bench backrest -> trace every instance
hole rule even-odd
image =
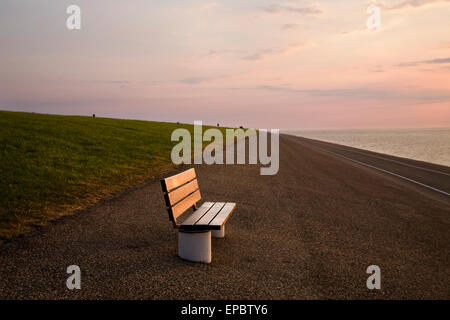
[[[183,172],[161,180],[161,183],[170,220],[176,225],[176,219],[188,209],[195,206],[198,201],[201,200],[201,196],[194,168],[192,168]]]

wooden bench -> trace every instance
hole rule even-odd
[[[201,200],[201,196],[194,167],[181,173],[161,180],[162,188],[170,220],[172,221],[174,227],[178,229],[178,255],[183,259],[191,261],[211,263],[211,237],[223,238],[225,234],[225,224],[235,209],[236,203],[214,202],[204,202],[199,208],[196,203]],[[186,212],[192,207],[193,211],[188,213]]]

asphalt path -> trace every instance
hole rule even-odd
[[[363,150],[355,148],[326,142],[303,138],[306,141],[311,145],[316,147],[317,150],[321,150],[333,155],[352,161],[395,176],[401,179],[407,180],[444,195],[450,196],[450,168],[445,166],[419,161],[405,158],[401,158],[384,154],[380,154],[367,150]]]
[[[237,203],[237,209],[226,225],[226,238],[212,240],[213,260],[209,265],[183,261],[177,257],[177,233],[169,221],[158,179],[150,181],[74,215],[65,217],[17,241],[0,246],[0,299],[291,299],[450,299],[450,201],[447,195],[421,185],[425,185],[449,193],[450,168],[411,160],[388,156],[287,135],[280,135],[280,169],[276,176],[260,176],[259,165],[195,165],[204,201],[229,201]],[[66,284],[68,265],[78,265],[82,269],[81,290],[67,290]],[[381,270],[381,290],[368,290],[366,268],[377,264]],[[166,175],[182,171],[185,167]],[[422,183],[417,184],[402,177]]]

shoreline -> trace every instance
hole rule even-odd
[[[450,167],[450,159],[448,155],[450,151],[446,152],[447,146],[446,142],[450,137],[450,128],[405,128],[403,129],[365,129],[343,130],[313,130],[309,131],[303,130],[289,130],[281,132],[285,134],[325,142],[331,143],[386,155],[439,165],[447,167]],[[440,144],[432,145],[439,136],[424,138],[418,143],[410,139],[407,144],[415,146],[420,145],[419,149],[403,149],[406,141],[401,141],[409,138],[407,134],[418,135],[428,132],[442,132],[440,139]],[[433,154],[434,158],[428,155]]]
[[[423,161],[425,160],[416,159],[405,157],[400,156],[392,154],[384,153],[367,149],[360,148],[329,141],[322,140],[310,138],[302,136],[292,135],[294,134],[280,133],[283,135],[290,136],[302,139],[309,140],[313,142],[323,143],[333,145],[337,147],[341,147],[369,153],[383,157],[397,159],[400,161],[413,162],[418,165],[422,164],[426,166],[436,167],[436,169],[450,170],[450,166],[433,162]]]

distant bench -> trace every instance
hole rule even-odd
[[[197,202],[201,200],[201,196],[194,167],[181,173],[161,180],[162,188],[170,220],[172,221],[174,227],[178,229],[178,255],[183,259],[191,261],[211,263],[211,236],[218,238],[223,238],[225,234],[225,224],[236,207],[236,203],[212,202],[204,202],[201,206],[197,208]],[[190,208],[194,210],[180,223],[177,222],[178,218]]]

